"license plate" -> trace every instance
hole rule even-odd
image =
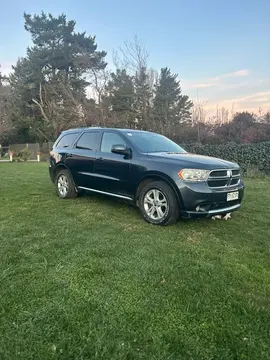
[[[227,193],[227,201],[231,201],[236,200],[239,198],[239,193],[238,191],[236,192]]]

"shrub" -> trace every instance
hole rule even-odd
[[[30,159],[31,155],[31,152],[27,147],[25,148],[22,150],[21,150],[20,154],[21,152],[21,157],[23,161],[26,161]]]
[[[230,143],[219,145],[211,145],[191,144],[187,144],[183,147],[189,152],[209,156],[217,157],[226,160],[235,162],[239,164],[245,174],[251,169],[256,169],[260,172],[266,173],[270,174],[270,142],[263,142],[259,143],[245,144],[240,144]]]
[[[27,148],[25,148],[21,150],[14,150],[13,153],[13,160],[17,162],[20,162],[29,160],[31,156],[31,151]]]

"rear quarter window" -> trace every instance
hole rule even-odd
[[[67,147],[68,147],[72,145],[77,137],[78,133],[70,133],[72,134],[67,134],[62,136],[58,142],[56,143],[56,147],[62,147],[60,148]]]

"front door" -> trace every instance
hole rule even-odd
[[[96,154],[95,170],[95,174],[97,181],[97,185],[99,190],[115,194],[132,197],[131,185],[130,180],[130,159],[123,155],[115,154],[111,152],[113,145],[127,145],[124,139],[121,135],[116,133],[112,131],[104,131],[102,137],[100,149]]]

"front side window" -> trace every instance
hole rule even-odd
[[[125,141],[122,138],[122,137],[115,133],[109,132],[105,132],[103,135],[101,146],[101,152],[111,153],[112,147],[115,145],[126,145]]]
[[[61,147],[62,148],[71,146],[74,142],[78,134],[77,133],[73,133],[71,134],[67,134],[62,137],[57,144],[57,147]]]
[[[96,151],[97,149],[98,141],[99,137],[99,133],[97,132],[86,132],[88,133],[84,133],[80,138],[77,143],[76,148]]]

